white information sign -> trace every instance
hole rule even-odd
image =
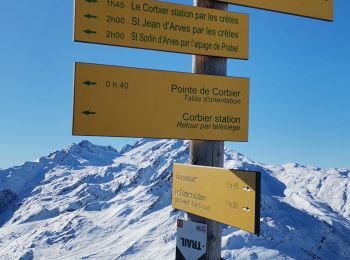
[[[177,227],[176,250],[176,260],[196,260],[205,259],[206,253],[207,231],[207,226],[208,225],[179,219],[177,221]]]

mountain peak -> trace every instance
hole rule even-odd
[[[111,146],[105,146],[95,145],[85,139],[78,144],[73,143],[66,148],[62,150],[58,150],[49,154],[48,156],[40,158],[38,162],[45,164],[49,164],[53,163],[73,166],[82,165],[88,166],[86,165],[106,165],[112,163],[113,159],[119,156],[119,152]]]

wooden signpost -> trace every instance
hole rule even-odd
[[[73,135],[80,135],[141,137],[216,140],[248,141],[249,78],[238,78],[192,74],[130,68],[81,63],[76,63],[75,78]]]
[[[231,170],[213,167],[187,165],[181,164],[173,164],[173,179],[172,202],[173,207],[184,211],[229,225],[259,235],[260,231],[260,173],[256,172],[248,171]]]
[[[145,0],[130,0],[126,1],[114,0],[103,1],[91,0],[75,0],[75,26],[74,37],[75,41],[93,43],[149,49],[183,53],[216,56],[243,59],[248,59],[248,30],[249,26],[248,15],[176,4]]]
[[[224,141],[214,141],[192,140],[190,144],[190,164],[197,165],[213,166],[218,167],[223,167],[224,159]],[[215,259],[221,259],[221,253],[222,231],[221,224],[219,222],[188,213],[187,216],[189,220],[208,225],[207,226],[207,251],[206,260]],[[193,63],[192,72],[194,73],[226,76],[227,72],[227,58],[222,58],[207,56],[201,56],[197,55],[192,58]],[[227,10],[228,5],[214,1],[198,0],[193,2],[196,6],[208,8],[212,9]]]
[[[174,165],[172,201],[174,207],[186,211],[189,220],[204,224],[207,238],[204,251],[194,255],[202,255],[205,260],[220,259],[222,234],[220,222],[235,226],[259,235],[260,173],[226,170],[213,167],[223,167],[224,157],[224,140],[237,141],[248,141],[249,79],[226,77],[227,67],[227,58],[248,59],[248,33],[249,23],[247,14],[227,12],[228,3],[330,21],[333,20],[333,0],[218,0],[194,0],[195,7],[148,0],[75,0],[75,20],[74,41],[193,54],[193,74],[147,70],[77,63],[75,79],[73,135],[123,136],[191,139],[190,152],[190,164],[203,166]],[[186,255],[193,256],[193,252],[186,250],[189,245],[194,249],[206,239],[194,239],[186,234],[178,242],[182,257]]]
[[[332,21],[333,19],[334,0],[220,0],[218,1],[234,4],[261,9],[289,14],[297,15],[312,18],[324,20],[328,21]]]

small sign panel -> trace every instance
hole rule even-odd
[[[100,65],[80,63],[76,63],[75,76],[73,135],[108,136],[141,137],[187,139],[214,140],[247,141],[248,137],[249,79],[186,73],[180,73]]]
[[[248,59],[249,16],[245,14],[235,13],[219,10],[154,1],[142,0],[75,0],[75,21],[74,40],[80,42],[103,44],[174,52],[242,59]]]
[[[220,0],[218,1],[234,4],[261,9],[272,11],[302,16],[312,18],[329,21],[333,21],[334,4],[334,0]]]
[[[176,260],[196,260],[205,259],[206,255],[207,230],[207,225],[185,220],[177,219],[177,227],[176,250]]]
[[[251,171],[231,170],[213,167],[177,164],[174,164],[173,173],[172,206],[177,209],[213,220],[259,235],[260,231],[260,173]]]

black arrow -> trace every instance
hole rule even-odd
[[[89,29],[83,31],[87,34],[95,34],[98,32],[94,31],[93,31]]]
[[[96,19],[97,17],[97,16],[90,14],[85,14],[84,16],[89,19],[93,18]]]
[[[97,114],[95,113],[97,112],[91,112],[93,111],[85,110],[87,111],[83,111],[82,113],[88,116],[93,115]]]
[[[95,85],[97,85],[97,83],[96,82],[86,81],[82,83],[86,85],[88,86]]]
[[[97,3],[97,0],[85,0],[86,2],[91,3]]]

